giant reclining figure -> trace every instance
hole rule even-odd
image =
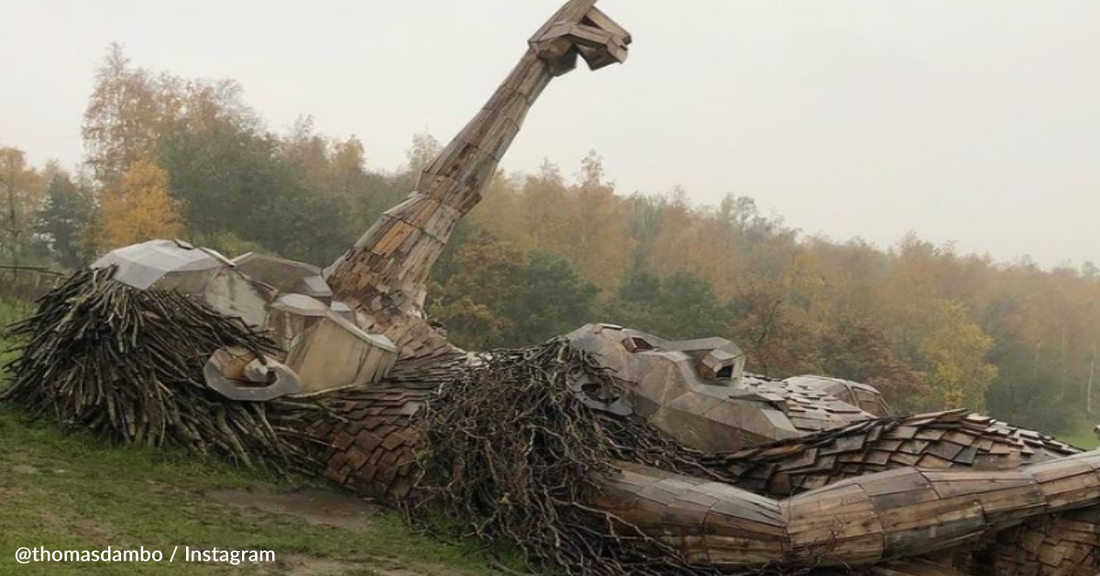
[[[626,388],[626,397],[611,403],[588,397],[580,384],[575,396],[596,411],[638,417],[685,447],[714,454],[730,482],[669,472],[622,461],[589,506],[625,520],[693,565],[726,569],[862,567],[877,574],[1090,575],[1100,573],[1100,452],[1084,453],[1045,436],[962,411],[896,418],[872,387],[818,376],[776,380],[743,374],[744,355],[733,343],[719,338],[674,342],[618,326],[591,324],[567,336],[572,346],[592,354]],[[587,0],[571,0],[534,34],[521,61],[476,116],[421,175],[415,191],[403,203],[386,212],[351,249],[324,272],[297,263],[251,255],[230,262],[211,252],[164,240],[120,249],[94,266],[117,266],[114,279],[140,289],[161,288],[201,296],[210,307],[275,333],[289,353],[279,361],[259,358],[243,349],[218,350],[206,363],[205,382],[213,389],[236,401],[263,402],[290,393],[342,388],[337,416],[312,423],[308,433],[324,442],[324,475],[365,495],[398,500],[414,490],[415,453],[424,435],[410,423],[436,390],[470,361],[425,316],[426,279],[457,224],[476,204],[536,99],[555,77],[568,73],[583,58],[592,70],[625,61],[631,35]]]
[[[935,558],[950,574],[954,552],[975,551],[989,561],[972,563],[977,574],[1093,574],[1098,572],[1100,453],[1082,454],[1048,438],[961,411],[880,424],[888,409],[870,387],[828,379],[798,378],[780,382],[741,375],[743,354],[721,338],[677,343],[614,326],[589,325],[568,336],[574,345],[592,352],[617,373],[631,392],[629,408],[686,446],[714,452],[733,452],[730,465],[745,470],[741,487],[625,464],[595,505],[630,520],[696,563],[724,567],[758,567],[782,562],[806,567],[873,565],[900,558]],[[573,69],[579,55],[594,69],[625,60],[631,35],[596,8],[596,0],[572,0],[536,32],[524,57],[478,115],[421,175],[417,189],[404,203],[386,213],[349,252],[326,271],[335,294],[370,318],[374,330],[389,335],[412,365],[454,352],[424,321],[425,279],[456,224],[475,204],[534,101],[553,78]],[[349,462],[360,447],[345,437],[349,450],[334,450],[330,476],[372,494],[402,492],[401,474],[379,474],[374,466]],[[391,394],[379,403],[407,413],[420,400]],[[754,453],[752,446],[780,440],[770,453]],[[831,428],[851,431],[821,439],[818,433]],[[895,564],[881,569],[905,572],[906,566]],[[925,563],[913,570],[931,570]]]

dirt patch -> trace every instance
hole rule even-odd
[[[52,513],[42,513],[38,516],[40,524],[58,532],[82,536],[100,544],[108,544],[115,541],[115,536],[112,530],[108,526],[92,520],[84,519],[68,519]]]
[[[358,572],[362,574],[371,574],[370,569],[357,563],[306,556],[294,555],[278,559],[278,574],[283,574],[291,576],[331,576],[351,574]]]
[[[214,501],[254,513],[286,515],[299,518],[311,524],[328,526],[357,531],[366,529],[386,509],[351,495],[317,489],[283,490],[267,485],[257,485],[245,490],[218,490],[205,493]],[[458,576],[468,573],[453,568],[429,563],[409,565],[393,558],[367,555],[355,555],[349,558],[334,559],[300,554],[276,554],[277,562],[261,573],[282,576]]]
[[[371,558],[356,560],[337,560],[300,555],[287,555],[278,560],[278,574],[292,576],[456,576],[464,573],[444,567],[426,566],[402,567],[392,560]]]
[[[352,530],[362,529],[370,524],[372,518],[380,513],[380,508],[353,496],[316,489],[306,489],[291,491],[285,491],[264,487],[256,487],[246,490],[221,490],[209,492],[208,496],[220,503],[246,509],[256,510],[272,514],[281,514],[297,517],[311,524],[332,526]]]
[[[281,573],[290,576],[429,576],[432,572],[420,572],[402,568],[395,568],[387,563],[372,560],[352,561],[341,561],[309,556],[294,555],[287,556],[278,562]]]

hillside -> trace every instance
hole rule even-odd
[[[0,404],[0,527],[0,549],[11,552],[23,546],[60,550],[148,549],[164,553],[161,563],[31,563],[17,567],[12,557],[0,559],[0,574],[43,575],[218,574],[316,576],[379,576],[490,575],[485,561],[471,545],[452,546],[408,531],[398,514],[328,488],[323,482],[254,473],[192,458],[180,452],[105,446],[101,441],[79,433],[65,434],[52,424],[28,422],[24,416]],[[183,563],[184,546],[201,549],[273,550],[276,562],[253,565]],[[24,305],[0,302],[0,321],[5,324],[29,309]],[[168,557],[176,546],[180,548],[175,561],[169,564]]]

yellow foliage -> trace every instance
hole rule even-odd
[[[473,225],[478,226],[528,252],[544,252],[561,256],[571,262],[585,279],[595,284],[607,294],[611,294],[626,273],[635,244],[630,234],[628,202],[615,194],[613,184],[602,180],[602,168],[598,156],[592,154],[582,163],[582,179],[574,185],[568,185],[556,165],[545,161],[537,173],[526,177],[517,190],[507,178],[495,178],[483,201],[471,215],[470,220]]]
[[[939,300],[934,309],[929,311],[936,320],[936,328],[926,338],[920,351],[928,365],[925,377],[927,389],[922,401],[925,408],[938,409],[942,407],[965,407],[977,411],[984,409],[986,390],[997,377],[999,369],[988,361],[988,354],[993,346],[993,340],[976,325],[969,320],[966,309],[957,302]]]
[[[155,163],[149,160],[139,160],[132,165],[119,182],[104,190],[101,197],[99,230],[100,238],[99,246],[108,250],[153,239],[164,238],[169,239],[179,236],[184,229],[184,221],[181,215],[179,202],[169,196],[167,173]]]

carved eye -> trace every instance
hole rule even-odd
[[[715,349],[708,352],[697,365],[701,378],[708,380],[739,380],[743,372],[744,356],[738,348],[733,351],[726,349]]]
[[[627,350],[631,352],[656,350],[656,347],[643,338],[636,336],[632,336],[624,339],[622,343]]]

